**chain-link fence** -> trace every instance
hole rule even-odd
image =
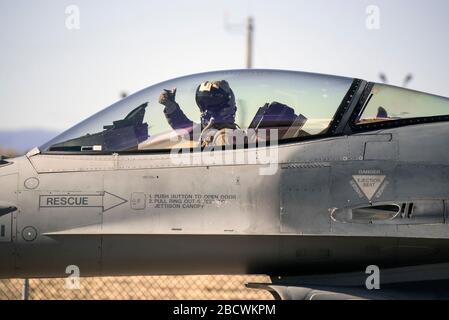
[[[246,282],[267,283],[271,282],[269,277],[263,276],[154,276],[150,277],[80,278],[79,289],[69,289],[65,279],[29,279],[28,299],[39,300],[51,300],[56,299],[60,300],[75,299],[130,299],[134,300],[145,299],[154,299],[158,300],[175,299],[200,300],[204,299],[221,300],[263,300],[272,299],[271,294],[262,290],[249,289],[245,287]],[[16,279],[0,280],[0,300],[18,300],[22,298],[24,280]]]

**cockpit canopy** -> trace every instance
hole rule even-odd
[[[348,93],[355,80],[350,78],[288,71],[258,70],[239,70],[206,73],[183,77],[152,86],[124,99],[96,114],[60,135],[40,148],[44,152],[113,152],[158,150],[162,151],[182,147],[191,148],[205,146],[205,131],[213,129],[218,133],[208,137],[208,141],[216,143],[219,132],[232,130],[244,135],[246,139],[239,141],[246,145],[256,145],[259,141],[270,138],[270,133],[275,129],[278,142],[304,138],[313,138],[327,135],[339,108],[346,102]],[[415,117],[424,117],[449,114],[449,99],[389,86],[376,84],[370,87],[361,108],[355,110],[352,124],[354,128],[358,128]],[[198,91],[214,108],[212,114],[207,114],[208,110],[198,106]],[[220,101],[229,104],[224,107],[229,120],[221,120]],[[235,135],[219,143],[236,145]],[[219,100],[215,101],[215,91]],[[227,137],[227,133],[220,135]]]
[[[180,141],[173,142],[173,134],[186,136],[185,131],[193,130],[189,126],[182,128],[174,127],[173,121],[167,113],[165,106],[160,103],[160,95],[164,92],[171,93],[176,89],[176,95],[174,99],[192,127],[200,123],[202,114],[196,100],[196,93],[201,83],[226,80],[235,97],[236,110],[235,119],[236,128],[240,130],[253,129],[280,129],[280,139],[295,138],[301,136],[319,135],[325,133],[345,95],[351,86],[353,79],[296,72],[277,71],[242,70],[206,73],[180,78],[155,85],[137,93],[109,107],[70,129],[42,147],[42,151],[90,152],[94,151],[111,152],[138,150],[159,150],[170,149]],[[195,145],[192,134],[187,134],[186,142]]]
[[[434,117],[444,117],[449,115],[449,99],[425,93],[382,84],[372,84],[371,89],[363,102],[363,106],[356,119],[355,126],[368,128],[371,124],[374,128],[376,124],[384,123],[385,124],[397,122],[401,120],[404,122],[411,119],[428,119]]]

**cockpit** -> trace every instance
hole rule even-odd
[[[349,93],[356,79],[297,72],[265,70],[238,70],[206,73],[175,79],[152,86],[124,99],[98,113],[65,132],[42,147],[43,152],[109,153],[131,151],[166,151],[175,148],[191,148],[215,145],[248,146],[256,146],[260,143],[275,138],[279,142],[322,137],[330,134],[330,129],[342,105],[347,102]],[[449,114],[449,99],[385,85],[372,84],[354,112],[352,119],[353,128],[374,127],[378,124],[391,123],[406,119],[435,117]]]

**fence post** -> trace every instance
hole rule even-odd
[[[22,300],[29,300],[29,279],[24,279],[23,283],[22,292]]]

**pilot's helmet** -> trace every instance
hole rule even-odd
[[[223,80],[219,81],[205,81],[197,88],[196,95],[196,102],[202,114],[201,118],[204,125],[207,125],[212,117],[214,118],[215,122],[226,123],[235,123],[236,106],[234,94],[227,81]]]

